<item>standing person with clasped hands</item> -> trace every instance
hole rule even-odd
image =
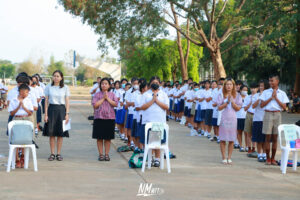
[[[237,119],[236,112],[240,110],[242,105],[242,99],[240,94],[236,92],[236,88],[234,80],[233,80],[229,78],[225,80],[223,89],[221,94],[219,94],[217,102],[218,104],[218,109],[219,111],[223,110],[222,114],[221,115],[221,119],[219,128],[220,146],[222,157],[222,163],[225,164],[232,164],[231,156],[232,154],[234,141],[236,140],[237,134],[236,132],[237,128]],[[229,142],[228,147],[228,156],[226,160],[225,156],[225,152],[226,142]]]
[[[94,118],[92,138],[97,140],[97,145],[99,154],[98,161],[110,161],[109,153],[110,149],[111,140],[114,139],[115,125],[115,114],[114,107],[117,107],[118,103],[118,99],[114,93],[110,92],[111,88],[111,84],[109,78],[102,78],[99,84],[100,92],[97,92],[94,96],[92,102],[94,109]],[[103,154],[103,143],[104,141],[105,153],[105,157]]]

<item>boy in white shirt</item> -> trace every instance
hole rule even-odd
[[[19,87],[19,93],[17,97],[12,99],[9,105],[8,110],[8,111],[13,118],[13,120],[25,120],[33,122],[32,121],[32,116],[31,118],[34,109],[32,103],[31,99],[28,97],[30,89],[26,84],[21,84]],[[16,153],[16,168],[23,168],[24,166],[24,150],[22,147],[22,154],[20,159],[18,153]],[[19,152],[19,149],[17,149],[17,152]]]
[[[205,126],[205,137],[206,135],[209,139],[211,137],[212,121],[213,108],[212,103],[212,90],[216,88],[217,86],[216,81],[212,82],[213,87],[211,89],[211,84],[209,80],[206,80],[205,83],[205,91],[204,96],[206,104],[205,121],[204,120]]]
[[[8,87],[4,85],[6,84],[5,83],[3,80],[2,82],[1,95],[0,108],[3,104],[3,108],[4,110],[7,106],[6,102],[7,98]]]
[[[253,102],[254,104],[253,98],[256,93],[257,93],[258,87],[257,83],[251,83],[250,85],[251,95],[248,95],[244,100],[243,106],[245,111],[247,111],[244,130],[246,137],[247,135],[246,142],[246,147],[245,151],[249,150],[247,156],[252,157],[257,157],[257,152],[256,154],[255,148],[256,144],[251,141],[252,135],[253,117],[255,111],[252,106]]]
[[[289,101],[289,100],[285,92],[279,89],[278,84],[279,86],[279,76],[275,75],[271,75],[269,78],[269,83],[271,88],[264,91],[260,97],[261,103],[261,107],[264,108],[265,113],[263,121],[263,132],[266,136],[265,140],[265,144],[267,157],[266,164],[268,165],[272,164],[273,165],[277,165],[275,158],[277,147],[278,131],[278,127],[281,123],[281,111],[286,109],[286,105]],[[270,142],[272,139],[272,157],[270,157]]]

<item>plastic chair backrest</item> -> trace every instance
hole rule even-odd
[[[32,144],[33,138],[33,123],[29,121],[25,120],[14,120],[16,121],[11,121],[8,125],[9,140],[9,144],[14,145],[27,145]]]
[[[153,123],[149,122],[150,123],[146,123],[145,128],[145,141],[146,145],[152,146],[159,148],[161,145],[161,139],[162,141],[161,135],[163,135],[159,132],[152,132],[150,131],[151,134],[149,134],[149,140],[148,137],[148,132],[152,127]],[[166,143],[164,143],[168,145],[169,129],[169,127],[167,123],[164,123],[164,129],[166,132]]]
[[[293,141],[297,139],[300,139],[300,127],[296,125],[292,124],[280,124],[278,128],[278,135],[280,143],[280,147],[290,147],[290,141]],[[286,146],[283,146],[282,137],[282,132],[284,133],[285,145]]]

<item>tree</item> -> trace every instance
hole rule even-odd
[[[0,77],[2,78],[7,77],[5,78],[12,77],[13,77],[15,73],[16,67],[16,66],[9,61],[4,60],[0,60]]]
[[[96,33],[100,34],[99,45],[100,49],[105,49],[107,40],[113,45],[119,44],[124,40],[130,39],[133,43],[144,37],[154,38],[161,33],[166,33],[165,26],[169,25],[177,30],[184,37],[196,45],[205,47],[209,50],[211,59],[214,65],[215,77],[225,77],[226,73],[223,65],[221,52],[223,43],[231,36],[237,33],[252,30],[263,27],[265,20],[261,15],[256,16],[252,15],[257,7],[267,3],[262,0],[206,0],[199,1],[193,0],[155,0],[151,1],[133,0],[100,1],[88,0],[83,1],[79,0],[59,0],[66,10],[73,14],[82,18],[83,22],[88,24],[94,28]],[[190,20],[191,24],[195,31],[189,35],[189,31],[184,29],[176,23],[170,19],[172,18],[168,11],[169,10],[168,3],[173,4],[176,15],[182,18]],[[208,30],[203,29],[205,26],[209,26]],[[224,31],[219,30],[221,26]],[[265,16],[273,12],[268,12]]]
[[[182,77],[181,71],[177,70],[180,63],[180,59],[178,50],[176,47],[177,45],[175,41],[164,39],[160,39],[149,42],[146,40],[138,43],[132,46],[126,45],[122,46],[119,52],[122,62],[126,65],[127,69],[127,77],[142,77],[150,79],[154,74],[158,76],[163,80],[171,80],[175,81],[178,77]],[[199,66],[199,60],[202,55],[202,49],[192,44],[190,48],[190,52],[188,61],[187,66],[187,75],[197,81],[199,80],[198,68]],[[182,42],[182,48],[185,52],[187,48],[187,42]]]
[[[64,62],[62,61],[58,61],[56,62],[53,55],[52,57],[51,55],[50,59],[50,63],[47,68],[48,74],[51,75],[52,75],[54,71],[59,70],[64,74],[65,74]]]
[[[43,71],[43,66],[42,66],[40,61],[36,63],[31,62],[33,61],[28,60],[26,61],[25,61],[19,64],[17,71],[18,73],[22,72],[26,72],[28,75],[32,75],[38,73],[42,73]]]

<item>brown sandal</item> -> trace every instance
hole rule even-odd
[[[55,155],[53,154],[51,154],[48,159],[48,161],[54,161],[55,159]]]
[[[105,159],[105,158],[103,154],[100,154],[98,158],[98,161],[104,161]]]
[[[108,154],[106,155],[105,156],[105,161],[110,161],[110,158]]]
[[[57,161],[63,161],[63,157],[59,154],[57,154],[56,157]]]

